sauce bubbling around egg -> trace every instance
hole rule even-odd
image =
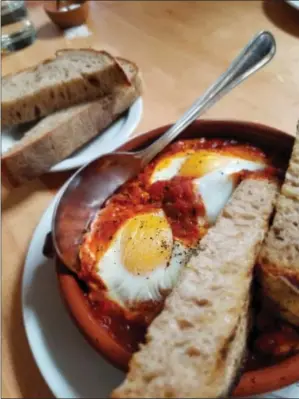
[[[181,270],[208,229],[214,222],[240,180],[246,177],[246,171],[259,174],[268,167],[269,161],[262,151],[252,146],[224,140],[209,140],[202,139],[178,141],[171,145],[150,163],[139,176],[128,182],[115,193],[98,213],[85,236],[80,249],[81,271],[80,276],[90,288],[90,298],[95,308],[104,309],[111,321],[117,314],[117,320],[122,320],[131,332],[139,326],[147,326],[162,308],[164,300],[175,284]]]

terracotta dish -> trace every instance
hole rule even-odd
[[[86,20],[88,15],[89,7],[88,1],[84,0],[72,0],[70,1],[46,1],[44,7],[45,11],[49,17],[52,21],[54,23],[61,28],[64,29],[84,24]]]
[[[71,315],[80,330],[95,349],[116,366],[125,370],[131,355],[113,337],[106,328],[101,325],[95,316],[86,296],[85,286],[61,263],[57,262],[57,274],[62,296]],[[276,154],[286,164],[290,154],[294,138],[276,129],[255,123],[231,121],[201,121],[194,123],[182,133],[178,139],[189,138],[224,138],[235,139],[240,142],[246,141],[266,151]],[[234,396],[249,396],[275,390],[299,380],[299,353],[270,366],[262,367],[252,371],[246,371],[241,378],[234,392]],[[165,131],[170,126],[163,126],[136,138],[124,145],[120,150],[136,150],[148,145]]]

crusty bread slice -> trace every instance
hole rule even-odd
[[[2,82],[2,126],[6,127],[38,119],[55,111],[77,104],[94,100],[110,93],[115,85],[123,84],[129,86],[130,84],[125,73],[118,63],[111,55],[104,51],[96,51],[91,49],[59,50],[55,57],[26,70],[3,77]]]
[[[264,295],[270,298],[275,303],[275,308],[283,318],[299,327],[299,126],[298,124],[297,135],[283,185],[276,206],[276,213],[273,222],[259,256],[258,266],[258,275],[263,289]]]
[[[49,168],[67,157],[97,135],[130,106],[138,97],[141,93],[142,89],[142,83],[140,74],[136,65],[129,61],[119,58],[118,61],[131,82],[130,86],[124,85],[120,85],[116,86],[113,92],[96,101],[78,105],[57,112],[44,118],[28,131],[23,138],[2,156],[1,162],[3,170],[11,182],[16,185],[38,176],[47,171]]]
[[[164,309],[149,327],[145,343],[133,357],[129,366],[129,372],[124,383],[112,393],[112,398],[206,398],[227,397],[233,387],[238,375],[246,345],[248,317],[248,305],[254,264],[264,236],[268,228],[269,219],[273,209],[278,189],[278,182],[273,179],[256,179],[252,177],[243,181],[235,191],[216,223],[202,240],[197,251],[181,273],[178,283],[166,300]]]

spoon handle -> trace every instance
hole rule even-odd
[[[142,164],[145,165],[150,162],[153,158],[183,131],[189,125],[212,106],[216,102],[223,96],[236,86],[265,65],[272,59],[276,51],[275,39],[271,33],[266,31],[262,31],[251,40],[231,64],[230,66],[202,96],[197,99],[190,109],[186,111],[180,119],[157,140],[151,145],[139,153],[142,160]]]

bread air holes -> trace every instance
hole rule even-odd
[[[63,68],[64,78],[67,79],[68,78],[70,74],[68,68]]]
[[[151,371],[147,372],[144,376],[144,381],[147,383],[149,383],[159,376],[159,375],[160,374],[155,371]]]
[[[211,286],[211,290],[215,292],[216,291],[218,291],[222,289],[222,286],[218,284],[214,284],[212,285]]]
[[[297,256],[298,251],[298,247],[295,243],[295,245],[290,244],[286,246],[285,250],[287,254],[286,257],[288,263],[293,264],[293,263],[295,259],[298,255]]]
[[[60,91],[59,94],[59,95],[64,101],[66,98],[64,91]]]
[[[201,351],[195,346],[191,346],[186,349],[186,354],[191,357],[197,357],[201,355]]]
[[[166,386],[164,392],[164,397],[167,398],[176,398],[176,393],[172,386]]]
[[[98,79],[94,77],[87,77],[88,82],[93,86],[98,87],[100,86],[100,83]]]
[[[194,304],[200,307],[206,307],[211,306],[212,303],[207,299],[202,299],[194,298],[193,300]]]
[[[188,320],[184,318],[179,318],[177,321],[178,325],[181,330],[185,330],[186,329],[191,328],[193,327],[193,323]]]
[[[282,241],[285,239],[280,235],[282,231],[282,229],[278,227],[274,227],[273,229],[275,237],[277,240]]]
[[[66,89],[66,95],[69,101],[70,100],[72,99],[72,95],[70,90],[68,86]]]
[[[36,119],[39,119],[41,116],[41,109],[37,106],[35,106],[34,109],[34,114]]]

